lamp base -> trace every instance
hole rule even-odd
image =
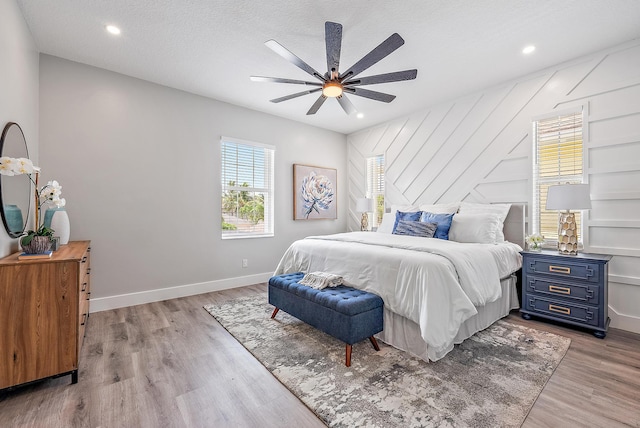
[[[368,219],[368,214],[365,212],[362,213],[361,222],[361,231],[367,231],[369,230]]]
[[[568,211],[559,213],[558,240],[558,253],[566,255],[578,255],[578,235],[577,226],[574,213]]]

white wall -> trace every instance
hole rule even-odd
[[[355,211],[355,200],[364,193],[365,157],[384,153],[386,158],[386,204],[406,204],[448,202],[464,200],[483,202],[512,202],[529,203],[531,199],[532,117],[581,105],[586,109],[585,134],[586,170],[593,200],[585,225],[585,251],[615,255],[609,266],[609,301],[612,326],[640,333],[640,188],[640,41],[633,41],[462,98],[438,105],[348,136],[349,180],[349,229],[356,230],[359,226],[359,217]]]
[[[176,90],[100,69],[42,54],[40,61],[40,162],[45,179],[56,179],[61,183],[71,223],[71,240],[92,240],[92,300],[92,310],[140,303],[157,299],[258,282],[273,272],[279,259],[291,242],[307,235],[332,233],[346,230],[346,136]],[[269,144],[276,146],[275,175],[275,238],[222,240],[220,226],[220,135]],[[299,163],[336,168],[338,172],[338,220],[292,221],[292,163]],[[241,268],[242,258],[249,259],[249,268]]]
[[[0,133],[7,122],[15,122],[20,125],[26,138],[31,158],[37,161],[38,133],[38,67],[39,57],[35,44],[18,6],[13,0],[0,1],[0,57],[2,61],[0,68]],[[18,250],[18,241],[9,237],[0,221],[0,258]]]

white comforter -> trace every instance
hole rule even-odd
[[[315,236],[294,242],[284,254],[274,274],[320,271],[341,275],[346,285],[372,292],[382,297],[386,308],[415,322],[420,326],[422,337],[428,345],[430,359],[436,360],[446,353],[463,322],[477,313],[476,306],[482,306],[501,297],[500,280],[521,267],[520,247],[515,244],[464,244],[445,240],[366,232],[352,232],[325,236]]]

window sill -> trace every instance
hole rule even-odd
[[[247,235],[249,234],[239,235],[223,235],[221,238],[224,240],[248,239],[257,238],[269,238],[274,237],[274,236],[273,232],[269,234],[255,234]]]

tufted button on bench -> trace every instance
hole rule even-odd
[[[383,330],[383,300],[377,295],[350,287],[342,286],[318,290],[298,283],[303,277],[304,273],[294,273],[275,276],[270,278],[268,287],[269,303],[276,307],[270,318],[274,318],[280,309],[316,328],[346,343],[346,367],[351,366],[351,357],[352,345],[368,338],[377,352],[379,347],[373,335]]]

